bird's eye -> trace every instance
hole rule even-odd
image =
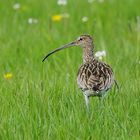
[[[81,41],[84,39],[82,38],[78,39]]]

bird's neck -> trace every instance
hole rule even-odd
[[[83,63],[86,63],[92,61],[94,57],[93,48],[93,44],[90,44],[83,46]]]

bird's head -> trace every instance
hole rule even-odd
[[[89,35],[81,35],[81,36],[77,38],[74,42],[76,43],[74,44],[82,47],[86,47],[86,45],[91,44],[92,44],[93,40],[91,36]]]
[[[56,52],[64,49],[67,48],[74,46],[81,46],[83,48],[89,45],[90,44],[92,44],[93,40],[91,36],[89,35],[82,35],[79,37],[74,41],[61,47],[54,50],[46,55],[42,61],[42,62],[46,59],[52,54]]]

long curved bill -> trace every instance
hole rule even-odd
[[[68,48],[75,45],[76,43],[75,42],[71,42],[71,43],[65,45],[61,47],[54,50],[46,55],[42,61],[43,62],[51,55],[56,52],[57,52],[66,48]]]

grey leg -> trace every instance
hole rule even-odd
[[[89,98],[84,92],[84,96],[87,108],[89,108]]]

